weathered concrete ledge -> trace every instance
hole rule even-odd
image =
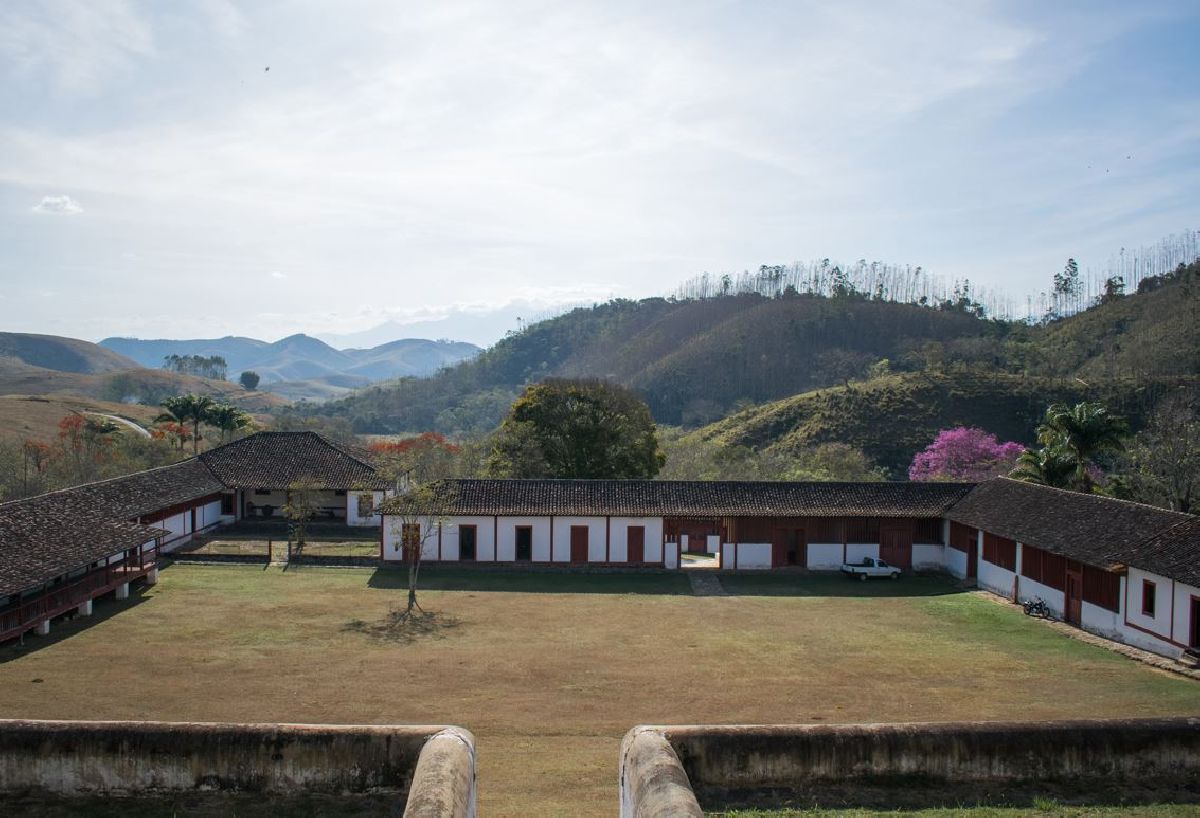
[[[1034,796],[1075,797],[1101,804],[1109,794],[1131,802],[1142,800],[1200,800],[1200,718],[1179,718],[1027,723],[997,722],[835,725],[697,726],[637,727],[627,736],[622,750],[621,795],[623,816],[693,815],[689,802],[678,790],[678,773],[671,772],[672,760],[662,757],[662,742],[669,747],[694,799],[709,809],[738,806],[771,806],[786,803],[829,806],[912,807],[974,802],[1025,803]],[[670,799],[676,812],[663,811],[658,804]]]
[[[467,818],[474,815],[474,738],[464,729],[440,726],[405,726],[0,720],[0,794],[45,793],[64,796],[97,795],[132,795],[187,791],[233,791],[293,795],[302,793],[349,794],[395,793],[397,802],[417,794],[418,808],[405,813],[431,818]]]

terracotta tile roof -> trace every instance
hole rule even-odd
[[[103,481],[83,485],[63,490],[92,502],[96,507],[107,510],[109,518],[134,519],[171,507],[222,492],[226,487],[199,458],[191,458],[182,462]]]
[[[0,504],[0,596],[5,596],[40,585],[58,576],[124,550],[150,541],[162,533],[160,529],[114,518],[110,511],[94,502],[83,493],[68,490]]]
[[[387,488],[387,482],[379,476],[361,452],[336,444],[314,431],[295,432],[260,432],[201,454],[200,459],[227,487],[234,488],[284,489],[299,480],[314,480],[327,489],[348,489],[360,487]]]
[[[1124,559],[1126,564],[1164,576],[1195,587],[1200,588],[1200,517],[1191,517],[1124,551]]]
[[[458,515],[545,516],[551,515],[592,516],[816,516],[941,517],[949,506],[972,489],[970,484],[940,483],[876,483],[608,480],[486,480],[445,480],[445,490],[450,496],[449,513]]]
[[[1187,515],[1131,502],[1048,487],[1005,478],[996,478],[980,484],[945,514],[951,520],[1100,567],[1110,567],[1131,563],[1131,556],[1139,553],[1140,544],[1149,538],[1189,519]]]

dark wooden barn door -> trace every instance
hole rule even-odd
[[[477,530],[475,525],[460,525],[459,530],[459,559],[462,561],[472,561],[476,560],[477,543]]]
[[[1191,605],[1189,647],[1194,648],[1200,648],[1200,597],[1192,597],[1191,598]]]
[[[587,526],[571,526],[570,531],[570,559],[571,563],[586,563],[588,560],[588,534],[589,530]]]
[[[807,565],[805,529],[774,528],[772,539],[772,567],[803,566]]]
[[[970,579],[977,579],[978,545],[977,540],[973,540],[967,552],[967,562],[966,577]]]
[[[515,559],[518,561],[532,561],[532,526],[518,526],[515,530]]]
[[[1077,626],[1081,624],[1082,589],[1083,585],[1082,573],[1082,565],[1075,561],[1068,560],[1066,564],[1065,583],[1065,617],[1066,621]]]
[[[912,560],[912,531],[907,527],[882,527],[880,533],[880,558],[891,565],[906,569],[911,568]]]
[[[627,530],[627,561],[632,564],[639,564],[644,562],[645,526],[629,526]]]

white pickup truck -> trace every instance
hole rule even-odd
[[[884,577],[895,579],[901,574],[901,569],[895,566],[890,565],[883,560],[867,557],[857,564],[844,564],[840,567],[841,572],[852,578],[857,577],[860,581],[865,581],[871,577]]]

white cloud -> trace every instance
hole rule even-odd
[[[282,280],[288,277],[285,273],[277,270],[270,273],[271,278],[278,280]]]
[[[68,195],[48,195],[43,197],[41,201],[33,206],[31,210],[36,213],[59,215],[72,215],[84,212],[82,206]]]

